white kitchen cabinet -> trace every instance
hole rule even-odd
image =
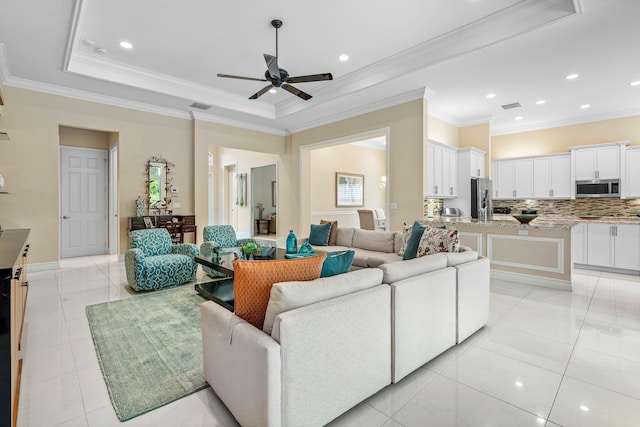
[[[470,162],[470,176],[473,178],[485,178],[485,154],[477,150],[469,150]]]
[[[624,197],[631,198],[640,198],[640,147],[635,147],[626,149],[626,174],[625,185],[626,185]]]
[[[584,264],[588,264],[587,253],[587,223],[579,223],[572,228],[572,249],[573,263]]]
[[[498,199],[499,181],[499,175],[498,166],[496,161],[493,161],[489,164],[491,164],[491,176],[493,191],[493,199]]]
[[[471,216],[471,180],[479,177],[477,173],[480,173],[480,177],[484,177],[484,166],[485,152],[473,147],[465,147],[457,150],[457,165],[451,167],[457,169],[457,180],[453,186],[453,192],[457,197],[448,199],[444,201],[444,207],[448,207],[460,209],[463,216]],[[453,161],[452,157],[449,161]]]
[[[612,225],[607,223],[588,223],[587,242],[587,264],[595,266],[612,267],[614,266],[614,244],[612,230]]]
[[[533,159],[529,158],[525,159],[503,160],[495,161],[493,169],[496,173],[493,178],[494,192],[494,198],[499,199],[529,199],[533,198]]]
[[[534,158],[533,171],[534,190],[532,195],[536,199],[569,199],[571,195],[570,155],[557,155]]]
[[[607,145],[601,147],[579,148],[575,148],[575,180],[608,179],[620,179],[620,147],[617,145]]]
[[[448,198],[455,197],[457,192],[457,154],[455,149],[449,148],[439,144],[428,142],[427,145],[427,197]]]
[[[587,263],[588,265],[640,271],[640,225],[630,224],[589,223],[587,231]],[[578,262],[574,257],[574,262]]]

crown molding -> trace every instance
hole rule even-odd
[[[246,98],[233,94],[189,81],[121,63],[81,52],[73,52],[70,57],[68,65],[65,71],[138,88],[149,90],[155,92],[238,111],[269,119],[276,119],[274,105],[263,102],[247,102]]]
[[[314,120],[290,127],[286,130],[291,134],[299,132],[320,126],[336,122],[397,105],[423,98],[424,92],[424,88],[411,91],[354,108],[343,111]]]
[[[640,108],[637,108],[602,114],[578,117],[562,120],[524,126],[503,128],[491,129],[491,136],[498,136],[518,133],[529,132],[553,128],[602,121],[622,118],[640,115]]]
[[[191,118],[190,113],[182,111],[123,99],[65,87],[18,78],[10,77],[4,84],[8,86],[50,94],[102,104],[123,108],[166,116],[187,119]]]
[[[285,130],[271,127],[263,126],[243,121],[226,118],[195,111],[191,111],[191,116],[194,120],[198,120],[213,123],[225,125],[250,130],[281,136],[287,136],[290,134]]]

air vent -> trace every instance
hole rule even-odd
[[[211,105],[204,104],[202,103],[195,102],[190,106],[193,108],[201,109],[202,110],[206,110],[212,107],[211,106]]]
[[[10,139],[8,133],[4,132],[0,132],[0,140],[10,141]]]
[[[518,102],[516,102],[514,103],[502,105],[500,107],[501,109],[506,110],[517,108],[521,107],[522,105]]]

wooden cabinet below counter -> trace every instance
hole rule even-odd
[[[21,340],[28,286],[26,278],[26,261],[29,249],[28,238],[30,229],[16,229],[12,230],[5,230],[0,236],[0,342],[0,375],[1,379],[0,385],[0,426],[16,425],[22,363],[21,348]]]

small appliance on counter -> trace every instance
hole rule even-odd
[[[511,214],[511,208],[507,207],[494,207],[493,209],[493,213],[496,214]]]
[[[457,208],[445,207],[441,210],[440,216],[443,217],[461,217],[462,213],[460,209]]]
[[[490,179],[482,178],[473,178],[471,181],[471,217],[483,221],[491,220],[493,215],[492,202],[492,182]]]

